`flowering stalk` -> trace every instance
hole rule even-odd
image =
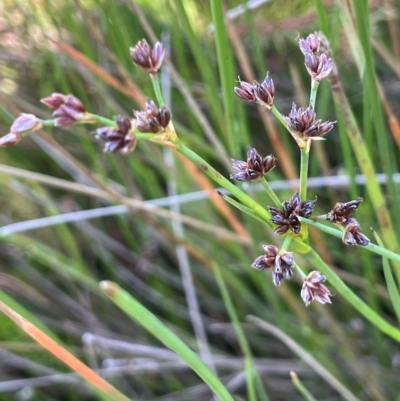
[[[159,75],[157,74],[153,74],[151,75],[150,75],[153,86],[154,91],[156,96],[156,98],[159,104],[159,106],[161,106],[165,104],[162,93],[161,88],[159,77]]]
[[[261,180],[261,182],[268,195],[275,205],[275,206],[280,207],[281,207],[281,202],[269,184],[265,177]]]
[[[368,320],[380,330],[391,337],[400,342],[400,330],[390,324],[380,316],[351,291],[350,289],[339,277],[322,259],[311,247],[310,249],[305,255],[308,260],[321,271],[324,276],[328,279],[330,283],[336,290],[340,294],[349,302]]]
[[[175,144],[175,150],[187,157],[190,160],[206,174],[212,179],[220,185],[226,189],[233,195],[239,199],[244,205],[248,207],[256,213],[262,219],[269,222],[272,216],[269,212],[255,201],[249,196],[237,187],[224,177],[202,158],[190,149],[177,139],[172,142]],[[269,223],[271,226],[273,225]]]

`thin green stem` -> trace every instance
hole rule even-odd
[[[282,206],[282,203],[277,196],[269,184],[265,177],[261,181],[268,195],[275,205],[276,206],[279,208]]]
[[[284,252],[284,251],[288,250],[288,249],[293,238],[293,236],[289,234],[289,235],[286,236],[281,246],[280,252]]]
[[[115,283],[108,281],[104,281],[100,283],[100,287],[109,298],[122,310],[131,318],[136,321],[157,338],[164,344],[178,355],[191,367],[222,401],[234,401],[232,396],[220,381],[208,367],[204,363],[187,345],[160,320],[127,292],[123,290]]]
[[[274,105],[271,110],[271,111],[275,116],[282,124],[288,131],[288,124],[284,117]]]
[[[117,127],[117,125],[115,121],[98,115],[90,113],[90,115],[92,119],[91,121],[88,121],[88,123],[96,123],[100,125],[108,126],[113,127]],[[85,123],[85,121],[81,121],[83,122],[78,122],[81,123]]]
[[[237,197],[243,204],[252,210],[263,220],[267,222],[272,218],[271,214],[264,208],[255,201],[249,196],[237,187],[224,177],[202,158],[190,149],[186,147],[183,143],[178,140],[175,140],[175,144],[176,146],[175,150],[187,157],[190,160],[206,174],[212,179],[220,185],[226,189],[233,195]],[[268,224],[272,227],[272,222]]]
[[[318,92],[319,82],[312,78],[311,83],[310,101],[310,105],[315,111],[315,107],[317,92]]]
[[[323,260],[311,247],[309,251],[305,255],[308,260],[324,274],[336,291],[340,294],[360,312],[363,316],[384,333],[396,340],[400,342],[400,330],[390,324],[352,292],[350,289],[339,277]]]
[[[296,373],[292,371],[291,373],[290,371],[291,378],[293,383],[298,390],[303,396],[307,401],[317,401],[311,393],[307,390],[298,377]]]
[[[299,216],[300,221],[309,225],[317,228],[322,231],[334,236],[338,238],[343,238],[343,232],[339,230],[309,219],[304,218]],[[369,243],[368,245],[361,248],[375,253],[393,260],[400,263],[400,255],[393,252],[383,247],[379,246],[375,244]]]
[[[153,86],[154,91],[156,96],[157,102],[159,103],[159,107],[160,106],[165,104],[161,89],[160,81],[159,79],[159,75],[157,74],[150,74],[151,79]]]
[[[297,263],[294,263],[302,279],[304,280],[307,276]]]
[[[299,193],[300,197],[303,201],[306,200],[307,196],[307,186],[308,172],[309,158],[309,154],[306,146],[305,148],[301,148],[301,154],[300,175],[300,189]]]

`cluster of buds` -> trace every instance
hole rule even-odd
[[[272,245],[263,245],[263,247],[265,254],[258,257],[253,261],[252,267],[258,270],[262,270],[274,266],[272,271],[272,275],[273,283],[278,287],[284,280],[289,279],[293,276],[294,261],[292,252],[282,251],[279,252],[278,248]]]
[[[255,148],[248,146],[247,151],[247,162],[235,159],[231,159],[233,164],[233,168],[238,171],[235,175],[231,175],[231,179],[234,179],[240,181],[250,181],[263,178],[265,174],[266,174],[275,167],[276,163],[276,158],[272,154],[267,156],[263,158],[259,155]]]
[[[255,81],[251,84],[250,83],[239,80],[240,87],[235,87],[234,90],[238,97],[244,100],[252,102],[256,102],[264,106],[269,109],[272,109],[274,100],[275,93],[275,89],[273,81],[267,73],[267,74],[263,82],[259,83]]]
[[[136,138],[132,131],[132,124],[130,119],[126,117],[121,116],[117,116],[115,119],[117,127],[104,127],[98,128],[95,132],[96,137],[105,142],[104,152],[109,152],[114,153],[119,151],[123,154],[127,154],[133,151],[135,147],[136,143]]]
[[[54,110],[52,115],[57,118],[55,118],[55,126],[61,126],[59,127],[69,126],[73,125],[79,122],[89,122],[92,120],[92,116],[88,113],[80,100],[74,96],[70,94],[66,95],[59,93],[54,93],[46,98],[41,99],[41,102],[50,108]]]
[[[299,107],[298,109],[293,102],[292,108],[289,114],[285,119],[289,130],[291,134],[296,141],[300,148],[304,148],[307,144],[308,140],[321,140],[321,137],[333,129],[335,122],[328,121],[324,122],[320,119],[316,119],[316,113],[311,105],[305,109]]]
[[[271,206],[268,208],[273,217],[271,220],[274,224],[278,226],[275,230],[275,232],[282,235],[286,233],[290,229],[293,233],[298,234],[301,228],[301,223],[297,216],[309,218],[313,211],[316,201],[314,200],[302,201],[298,193],[294,193],[289,202],[286,201],[282,203],[283,208],[281,210],[275,207]]]
[[[330,298],[328,298],[332,295],[327,287],[322,284],[327,278],[318,271],[311,271],[308,275],[304,280],[301,292],[301,297],[307,307],[313,300],[314,300],[322,304],[331,303]]]
[[[342,240],[345,244],[349,245],[353,245],[364,246],[368,245],[370,241],[361,231],[360,225],[353,215],[357,209],[359,205],[363,200],[362,198],[358,198],[358,199],[343,203],[338,202],[330,212],[326,214],[326,219],[337,225],[345,227],[345,232]]]
[[[295,265],[292,253],[285,250],[280,251],[275,245],[262,245],[265,253],[254,260],[252,267],[258,270],[263,270],[273,267],[272,274],[273,283],[277,286],[281,285],[284,280],[290,279],[293,275],[293,270]],[[327,278],[318,271],[312,271],[304,280],[302,285],[301,296],[306,306],[307,306],[314,300],[322,304],[331,303],[330,298],[331,294],[327,287],[322,284]]]
[[[164,132],[169,123],[171,119],[171,113],[167,108],[163,106],[158,109],[154,102],[147,98],[146,105],[146,110],[142,111],[135,111],[134,113],[136,120],[135,124],[137,129],[142,132],[148,132],[157,133]]]
[[[160,42],[156,42],[153,48],[149,45],[145,39],[141,39],[135,47],[130,47],[130,52],[133,62],[143,70],[147,72],[152,75],[155,75],[161,67],[165,54],[163,46]]]
[[[27,114],[23,113],[15,120],[10,128],[10,132],[2,137],[0,139],[0,147],[10,147],[16,145],[22,138],[24,133],[28,133],[39,130],[43,126],[41,120],[32,114]]]
[[[305,39],[299,39],[299,46],[301,50],[305,57],[305,64],[306,68],[312,79],[319,82],[330,74],[334,66],[333,61],[327,54],[321,51],[321,40],[318,34],[311,34]]]

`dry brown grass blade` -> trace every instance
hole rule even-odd
[[[182,155],[178,154],[178,156],[188,172],[194,177],[199,185],[203,189],[207,192],[209,196],[211,201],[221,213],[227,220],[235,231],[241,236],[245,239],[250,241],[250,236],[248,232],[241,222],[237,219],[230,209],[220,196],[216,194],[215,189],[213,186],[198,168],[191,161],[187,159]]]
[[[50,39],[53,44],[58,48],[67,54],[79,63],[87,68],[92,72],[102,78],[105,82],[111,86],[136,102],[137,104],[142,105],[146,103],[146,97],[142,94],[140,90],[135,90],[130,86],[128,87],[121,82],[98,65],[83,54],[77,50],[65,43]]]
[[[112,399],[118,401],[131,401],[118,390],[92,370],[41,330],[4,303],[0,301],[0,310],[12,320],[27,334],[57,358],[63,362],[93,386]]]

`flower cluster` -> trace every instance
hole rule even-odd
[[[335,224],[345,227],[345,232],[342,240],[345,244],[349,245],[353,245],[364,246],[368,245],[370,241],[361,231],[360,225],[353,215],[357,209],[359,205],[363,200],[362,198],[358,198],[358,199],[343,203],[338,202],[331,211],[326,214],[326,219],[330,221]]]
[[[252,265],[255,269],[260,270],[274,266],[272,273],[272,278],[275,285],[279,286],[283,281],[292,277],[293,273],[294,261],[292,252],[283,251],[279,252],[278,248],[272,245],[263,245],[263,247],[265,254],[260,256],[255,259]]]
[[[314,299],[321,304],[331,303],[330,298],[331,294],[327,287],[322,284],[327,278],[318,271],[313,271],[304,279],[301,293],[301,297],[307,307]]]
[[[233,164],[233,168],[238,171],[235,175],[231,175],[231,179],[234,179],[240,181],[250,181],[258,179],[262,179],[264,175],[274,168],[276,164],[276,158],[272,154],[267,156],[263,158],[259,155],[255,148],[248,146],[247,151],[247,162],[235,159],[231,159]]]
[[[328,121],[324,122],[320,119],[316,119],[316,113],[311,105],[304,109],[299,107],[298,109],[293,102],[292,108],[289,114],[285,119],[287,123],[289,131],[299,146],[301,148],[305,147],[308,140],[318,140],[322,139],[321,137],[333,129],[335,122]]]
[[[251,85],[250,83],[239,80],[240,88],[235,86],[234,90],[238,97],[242,99],[247,101],[256,102],[268,108],[268,109],[272,109],[274,100],[275,93],[275,89],[274,84],[272,78],[267,74],[263,82],[259,83],[255,81]]]
[[[137,129],[142,132],[147,132],[158,133],[163,132],[168,125],[171,119],[171,114],[167,107],[162,106],[159,110],[153,101],[147,98],[146,105],[146,110],[142,111],[135,111],[134,113],[136,120],[135,124]]]
[[[59,93],[55,93],[45,98],[40,101],[50,108],[54,110],[52,115],[57,118],[55,118],[55,126],[61,126],[61,127],[73,125],[78,122],[89,121],[92,119],[91,115],[88,113],[80,100],[74,96],[70,94],[66,95]]]
[[[323,79],[329,75],[333,68],[333,60],[329,57],[325,53],[321,51],[320,40],[317,34],[311,34],[305,39],[299,39],[299,46],[301,50],[305,57],[305,65],[312,79],[319,82]]]
[[[149,45],[145,39],[141,39],[135,47],[130,47],[130,52],[133,62],[143,70],[147,72],[152,75],[156,74],[161,67],[163,60],[165,56],[165,51],[162,44],[160,42],[156,42],[153,48]]]
[[[297,216],[309,218],[313,211],[316,201],[314,200],[302,201],[298,193],[295,193],[291,198],[289,202],[286,201],[282,203],[283,208],[281,210],[278,208],[270,206],[268,209],[273,216],[271,220],[274,224],[278,226],[274,231],[279,234],[284,234],[290,229],[293,233],[298,234],[301,228],[301,223]]]
[[[22,113],[19,117],[15,120],[10,128],[10,132],[4,136],[0,138],[0,147],[8,147],[16,145],[22,138],[24,133],[27,133],[39,130],[43,126],[41,120],[36,117],[35,115]]]
[[[114,153],[120,151],[123,155],[132,152],[135,147],[136,143],[136,139],[134,135],[131,130],[132,126],[131,121],[128,117],[118,116],[115,119],[117,127],[104,127],[98,128],[95,132],[96,137],[100,139],[105,142],[104,151]]]

